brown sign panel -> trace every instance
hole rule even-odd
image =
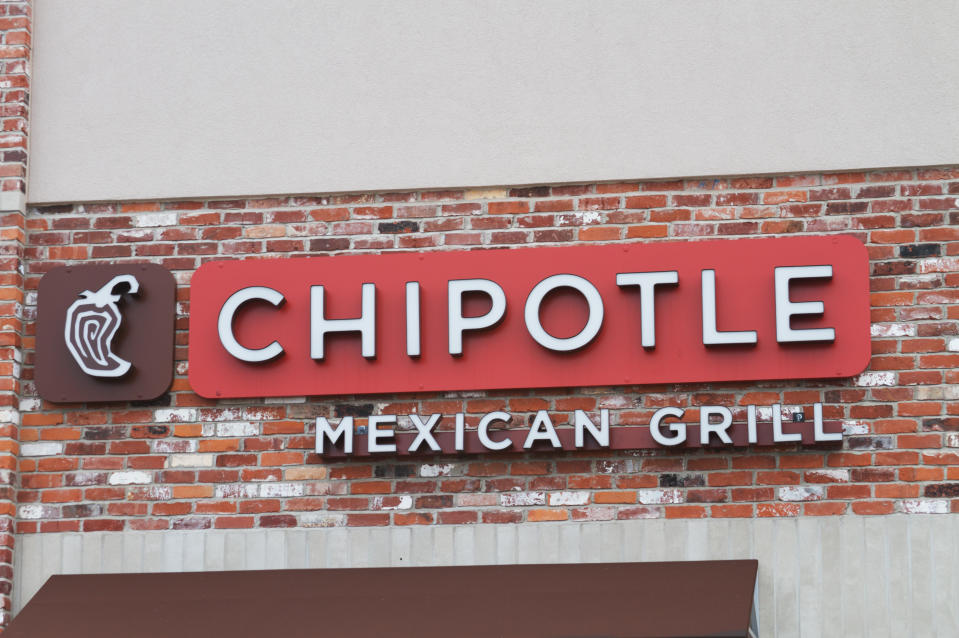
[[[175,297],[176,285],[170,272],[155,264],[97,265],[64,266],[53,269],[41,279],[38,292],[37,341],[35,367],[35,378],[40,397],[51,402],[88,402],[150,400],[163,394],[171,385],[173,369]]]
[[[3,638],[97,638],[117,636],[144,638],[185,638],[282,636],[286,638],[400,636],[427,638],[548,638],[744,638],[755,635],[753,605],[758,569],[757,560],[725,560],[717,561],[321,569],[180,573],[53,575],[13,621]]]

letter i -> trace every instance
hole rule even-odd
[[[462,413],[456,413],[455,418],[455,451],[464,451],[465,425],[465,415]]]
[[[418,282],[406,282],[406,330],[407,352],[409,357],[420,357],[420,288]]]

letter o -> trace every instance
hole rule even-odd
[[[597,289],[586,279],[575,275],[565,274],[558,274],[549,277],[538,283],[529,294],[525,307],[525,321],[528,332],[536,342],[548,349],[556,351],[572,351],[587,345],[599,332],[603,319],[604,311],[602,299]],[[588,304],[589,316],[585,326],[578,334],[567,338],[558,338],[547,333],[540,322],[539,313],[541,304],[547,294],[553,290],[561,287],[567,287],[575,289],[584,296]]]

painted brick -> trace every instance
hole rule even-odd
[[[52,456],[61,454],[64,449],[63,443],[49,442],[24,443],[20,447],[20,455],[25,457],[46,456]]]
[[[685,494],[680,490],[674,489],[672,490],[639,490],[639,502],[643,504],[652,504],[681,503],[685,501]]]
[[[778,489],[779,499],[783,501],[807,501],[822,500],[824,497],[824,491],[822,487],[804,486],[797,486],[795,487],[783,487]]]
[[[214,464],[214,454],[184,453],[182,454],[171,454],[168,458],[168,467],[212,467]]]
[[[111,485],[120,485],[147,484],[151,483],[153,479],[150,473],[138,471],[129,471],[127,472],[115,472],[109,475],[108,482]]]

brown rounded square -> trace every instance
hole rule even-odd
[[[40,397],[51,402],[92,402],[149,400],[160,396],[170,387],[173,371],[175,299],[176,285],[171,272],[156,264],[130,264],[112,265],[87,264],[56,267],[41,278],[38,291],[35,379]]]

